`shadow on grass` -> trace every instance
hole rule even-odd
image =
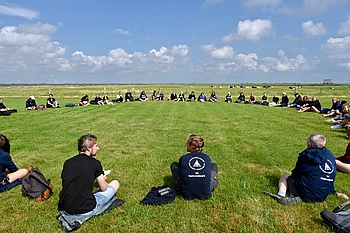
[[[164,185],[167,186],[172,187],[170,188],[175,188],[175,183],[174,185],[173,179],[171,175],[168,175],[163,177]]]

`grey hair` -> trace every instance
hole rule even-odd
[[[318,134],[313,134],[311,135],[310,135],[308,139],[308,143],[312,145],[312,147],[317,147],[321,148],[325,146],[326,142],[326,138],[322,135]]]

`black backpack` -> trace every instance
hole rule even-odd
[[[29,171],[26,176],[22,179],[22,189],[21,187],[22,192],[28,196],[36,201],[42,201],[48,199],[52,194],[52,186],[50,183],[50,179],[46,179],[44,175],[41,173],[39,169],[31,166],[29,169]]]
[[[350,211],[349,206],[350,208],[350,201],[348,201],[338,206],[332,211],[327,210],[323,210],[320,214],[323,220],[327,222],[327,223],[340,230],[343,232],[350,233]]]

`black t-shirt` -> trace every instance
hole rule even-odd
[[[94,180],[102,174],[104,174],[101,163],[93,157],[83,154],[79,154],[67,160],[64,164],[61,176],[62,180],[62,189],[60,195],[60,199],[58,205],[58,210],[63,210],[70,214],[79,214],[86,213],[94,209],[96,205],[96,201],[93,192],[93,184]]]

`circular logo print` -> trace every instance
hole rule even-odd
[[[203,159],[199,157],[194,157],[189,160],[189,167],[193,170],[199,171],[200,170],[204,169],[205,165],[205,163],[204,159]]]

